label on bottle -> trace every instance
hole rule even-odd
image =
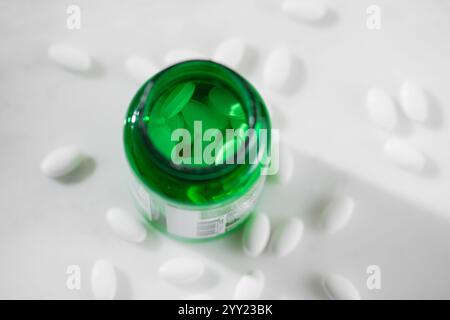
[[[131,184],[132,191],[137,203],[151,222],[157,224],[165,229],[169,233],[183,238],[198,239],[214,237],[224,233],[232,229],[248,215],[254,207],[264,184],[264,176],[262,176],[255,186],[244,195],[235,201],[223,206],[200,210],[187,209],[175,206],[158,197],[144,187],[144,186],[134,178]]]

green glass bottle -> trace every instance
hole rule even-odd
[[[253,209],[265,180],[264,174],[270,154],[270,120],[263,100],[251,84],[234,71],[220,64],[204,60],[193,60],[176,64],[161,71],[144,83],[132,100],[126,115],[124,126],[124,141],[126,156],[133,173],[131,188],[139,208],[148,222],[162,232],[179,239],[191,240],[214,238],[227,233],[243,222]]]

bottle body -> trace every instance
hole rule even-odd
[[[268,162],[270,139],[270,120],[262,99],[253,87],[242,77],[230,69],[210,61],[197,60],[184,62],[165,69],[147,81],[139,90],[130,104],[125,121],[124,132],[125,153],[132,172],[131,189],[139,208],[148,222],[164,233],[182,239],[207,239],[226,234],[240,224],[254,208],[265,180],[264,170]]]

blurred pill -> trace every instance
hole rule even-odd
[[[178,284],[183,284],[192,282],[198,279],[203,275],[205,268],[203,262],[197,259],[190,257],[181,257],[179,258],[174,258],[167,261],[162,264],[159,269],[159,275],[164,279],[170,282]]]
[[[264,274],[260,270],[255,270],[247,273],[242,276],[239,280],[235,288],[234,295],[234,300],[254,300],[259,299],[263,291],[265,282]]]
[[[393,162],[401,167],[411,171],[419,172],[423,170],[426,163],[426,159],[424,155],[413,143],[396,138],[391,138],[385,143],[384,147],[384,151],[388,158]]]
[[[144,241],[147,235],[147,232],[144,226],[138,221],[128,212],[120,208],[112,208],[107,211],[106,215],[106,219],[108,223],[111,228],[117,235],[126,240],[132,242],[139,243]]]
[[[368,91],[366,104],[369,115],[374,123],[386,129],[391,130],[395,128],[397,124],[398,118],[397,109],[395,105],[394,101],[391,97],[385,90],[378,88],[373,88]]]
[[[158,67],[146,58],[139,56],[135,55],[131,55],[125,59],[125,68],[129,75],[135,80],[140,83],[144,82],[154,75],[154,74],[158,72]]]
[[[268,242],[270,235],[270,221],[268,216],[264,213],[256,213],[246,224],[243,233],[243,248],[245,253],[250,256],[255,257],[261,254],[265,248]]]
[[[283,257],[288,255],[290,253],[296,248],[300,241],[303,233],[304,227],[302,220],[296,217],[292,217],[277,227],[274,231],[272,237],[271,243],[271,247],[275,255],[279,257]]]
[[[95,298],[99,300],[111,300],[115,298],[117,287],[117,278],[115,269],[112,263],[107,260],[102,259],[96,261],[93,267],[91,274],[91,287]]]
[[[331,234],[337,232],[343,228],[347,224],[351,217],[353,213],[355,204],[353,198],[348,196],[334,196],[324,208],[321,214],[321,226],[324,231]]]
[[[242,62],[244,58],[246,49],[246,43],[242,38],[238,37],[232,37],[227,39],[220,43],[215,52],[213,56],[213,60],[234,69],[238,67]]]
[[[402,85],[400,91],[400,102],[402,109],[407,117],[411,120],[422,123],[425,122],[428,116],[428,101],[427,96],[423,88],[416,83],[412,81],[405,81]]]
[[[344,277],[339,275],[331,274],[333,275],[326,275],[322,280],[322,285],[325,292],[329,299],[334,300],[360,300],[361,298],[359,293],[355,286],[351,282],[351,281]]]
[[[269,55],[266,61],[263,75],[265,84],[270,87],[274,89],[279,90],[283,89],[287,84],[291,76],[292,62],[292,56],[291,52],[286,48],[282,47],[273,50]]]
[[[292,17],[299,20],[307,22],[313,22],[318,21],[322,19],[326,16],[327,12],[327,8],[323,2],[319,0],[284,0],[282,6],[282,11]]]
[[[58,43],[49,45],[48,52],[50,58],[60,65],[70,70],[77,71],[86,71],[90,69],[92,64],[92,60],[89,54],[85,51],[71,44],[65,43]]]
[[[42,172],[47,176],[51,178],[55,178],[63,176],[71,172],[77,168],[81,163],[83,161],[84,157],[78,148],[74,146],[65,146],[54,150],[45,156],[41,163],[40,167]]]

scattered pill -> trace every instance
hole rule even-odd
[[[287,14],[294,18],[307,22],[313,22],[318,21],[324,18],[327,13],[327,9],[324,3],[319,0],[285,0],[282,5],[282,11]]]
[[[220,43],[214,54],[213,59],[215,61],[223,64],[231,68],[237,68],[242,62],[244,58],[246,49],[246,43],[242,38],[238,37],[232,37],[227,39]]]
[[[360,300],[361,298],[359,292],[351,282],[351,281],[344,277],[339,275],[328,275],[323,278],[322,283],[323,288],[327,296],[332,300]]]
[[[353,213],[355,204],[353,198],[346,196],[336,196],[327,204],[321,214],[321,226],[324,231],[331,234],[336,232],[340,230],[347,224],[351,217]]]
[[[277,227],[274,231],[272,237],[271,243],[272,249],[276,256],[281,257],[285,256],[292,252],[296,248],[300,241],[303,233],[304,226],[302,220],[296,217],[292,217]]]
[[[268,242],[270,235],[270,221],[268,217],[265,213],[259,213],[249,219],[249,221],[246,224],[243,233],[243,248],[245,253],[250,256],[255,257],[261,254],[265,248]]]
[[[91,285],[93,293],[95,298],[99,300],[111,300],[115,298],[117,287],[117,278],[115,269],[112,263],[107,260],[102,259],[96,261],[93,267],[91,274]]]
[[[169,51],[164,57],[164,62],[166,65],[170,65],[184,61],[188,60],[201,59],[205,59],[204,55],[196,51],[187,49],[176,49]]]
[[[51,178],[55,178],[63,176],[73,171],[80,165],[84,158],[82,154],[78,148],[73,146],[64,146],[66,147],[61,147],[51,152],[45,156],[41,163],[40,167],[42,172],[47,176]]]
[[[198,279],[203,275],[205,268],[204,264],[199,260],[194,258],[188,257],[183,257],[179,258],[174,258],[167,261],[160,266],[159,271],[160,276],[167,281],[172,282],[178,284],[183,284],[192,282]]]
[[[389,94],[385,90],[378,88],[373,88],[368,91],[367,98],[367,104],[366,104],[368,112],[372,120],[378,125],[386,129],[391,130],[395,128],[397,124],[398,118],[397,109],[393,100]]]
[[[258,270],[254,270],[256,271],[251,271],[243,275],[239,280],[235,288],[234,297],[235,300],[254,300],[259,299],[261,295],[264,288],[265,279],[263,273]]]
[[[396,138],[391,138],[385,143],[384,150],[388,158],[396,164],[408,170],[419,172],[423,170],[425,166],[426,160],[424,155],[413,143]]]
[[[154,74],[158,72],[158,67],[146,58],[140,56],[134,55],[130,55],[132,56],[127,57],[125,63],[125,68],[128,73],[132,78],[140,83],[144,82],[154,75]]]
[[[402,108],[404,112],[408,118],[414,121],[421,122],[425,122],[428,116],[428,102],[427,96],[424,90],[419,85],[412,81],[407,81],[402,84],[400,91],[400,103]]]
[[[288,81],[291,76],[292,62],[292,56],[290,51],[286,48],[282,47],[274,50],[270,53],[266,61],[264,72],[264,81],[268,86],[277,90],[281,90],[286,86]]]
[[[66,43],[57,43],[49,46],[48,53],[50,58],[62,66],[68,69],[75,71],[87,71],[91,68],[92,60],[89,54],[83,50],[73,45]]]
[[[130,213],[120,208],[112,208],[107,211],[106,215],[106,219],[108,223],[115,233],[127,241],[139,243],[145,240],[147,233],[145,227],[135,219],[131,215]]]

